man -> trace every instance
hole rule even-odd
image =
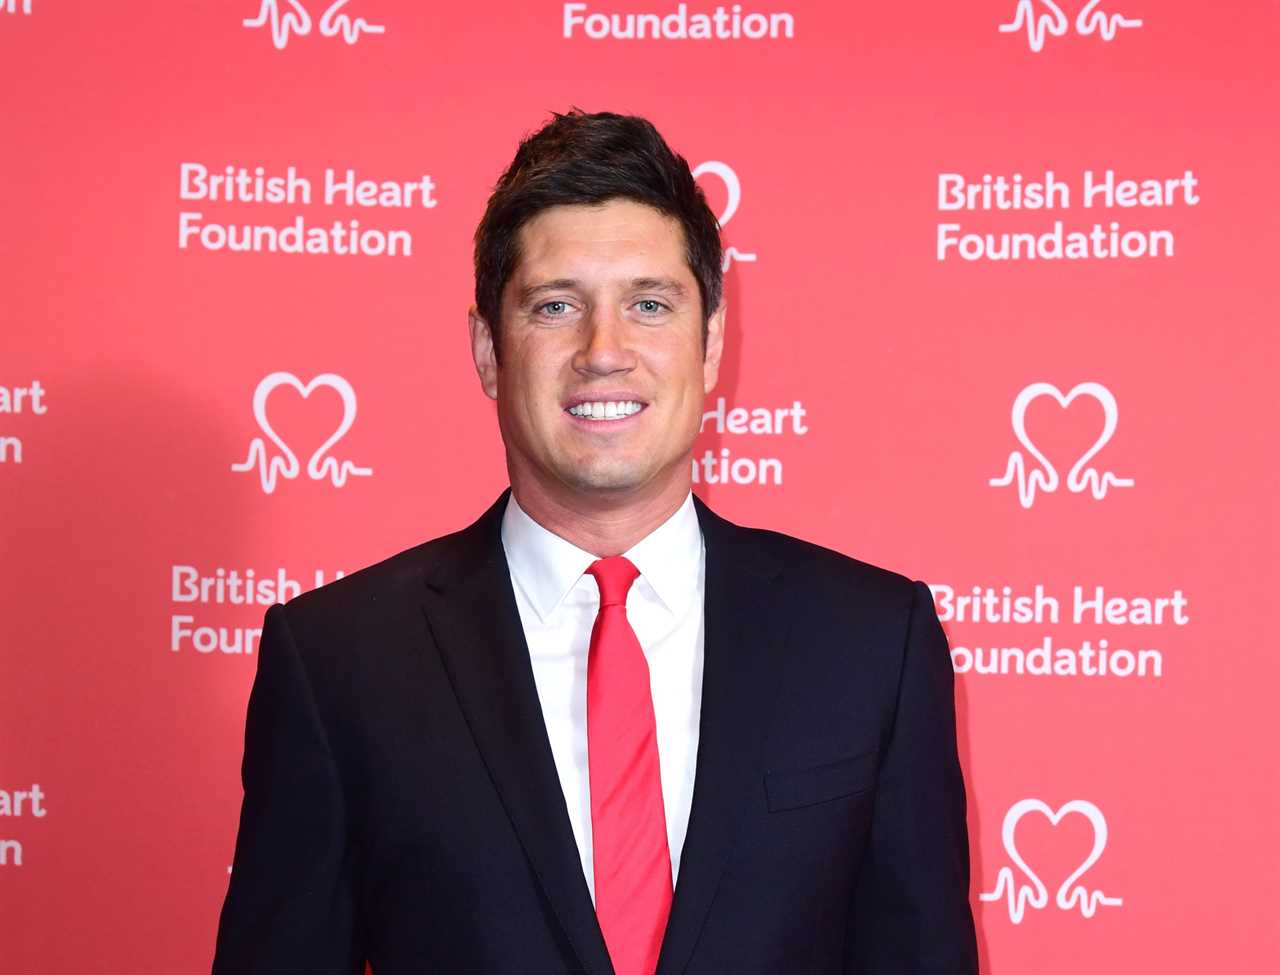
[[[368,959],[377,975],[557,973],[664,975],[711,973],[975,973],[963,780],[957,758],[950,656],[926,585],[789,537],[729,524],[691,495],[691,452],[725,341],[718,227],[685,163],[642,118],[573,112],[526,139],[494,193],[476,235],[476,304],[469,316],[474,361],[485,393],[496,401],[511,485],[475,524],[268,611],[247,719],[243,803],[234,867],[218,936],[214,975],[359,973]]]

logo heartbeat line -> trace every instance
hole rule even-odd
[[[321,17],[320,26],[321,34],[327,37],[335,36],[340,30],[344,40],[349,46],[355,44],[362,33],[379,34],[385,33],[385,26],[371,24],[363,18],[357,16],[354,20],[347,14],[338,12],[349,0],[336,0]]]
[[[1024,388],[1015,399],[1012,409],[1011,423],[1017,439],[1022,446],[1037,462],[1039,468],[1030,468],[1021,451],[1016,449],[1010,452],[1004,475],[988,479],[989,486],[1001,487],[1016,483],[1019,502],[1024,509],[1033,506],[1037,491],[1047,494],[1055,492],[1061,481],[1057,469],[1037,447],[1026,431],[1026,411],[1033,400],[1046,395],[1053,397],[1065,410],[1077,396],[1089,396],[1099,401],[1104,413],[1103,428],[1096,440],[1072,465],[1066,479],[1067,490],[1075,494],[1089,491],[1095,500],[1102,500],[1111,488],[1134,487],[1133,478],[1122,478],[1110,472],[1100,472],[1088,465],[1093,458],[1113,437],[1118,421],[1118,407],[1114,396],[1107,388],[1096,382],[1085,382],[1074,386],[1066,396],[1055,386],[1046,382],[1034,382]]]
[[[1102,0],[1089,0],[1076,18],[1076,31],[1082,36],[1088,36],[1096,31],[1104,42],[1109,42],[1115,38],[1121,28],[1139,28],[1143,26],[1143,20],[1128,18],[1120,14],[1106,14],[1094,9]]]
[[[1018,823],[1030,812],[1042,813],[1055,828],[1066,815],[1074,813],[1084,816],[1093,828],[1093,845],[1088,855],[1059,886],[1055,895],[1055,904],[1060,910],[1069,911],[1078,907],[1083,917],[1092,919],[1099,906],[1122,906],[1124,899],[1106,895],[1100,890],[1089,891],[1078,882],[1097,861],[1105,848],[1108,836],[1108,829],[1105,818],[1097,806],[1085,800],[1071,800],[1055,811],[1040,799],[1022,799],[1009,808],[1002,825],[1002,842],[1008,856],[1027,878],[1028,883],[1018,887],[1012,866],[1002,866],[997,873],[996,883],[992,891],[978,893],[982,902],[993,902],[1005,899],[1011,923],[1020,924],[1024,918],[1027,908],[1044,909],[1048,903],[1048,890],[1039,876],[1026,862],[1017,847],[1015,835]]]
[[[285,48],[291,35],[305,36],[311,33],[312,20],[308,11],[299,0],[286,0],[291,9],[282,13],[277,0],[262,0],[257,18],[243,19],[242,26],[249,28],[268,27],[274,47],[279,51]],[[385,34],[385,26],[371,24],[362,17],[353,18],[348,14],[340,11],[350,0],[336,0],[326,8],[319,21],[319,31],[325,38],[340,35],[348,45],[354,45],[363,33],[374,34]]]
[[[354,422],[357,408],[355,391],[344,378],[332,373],[320,374],[304,385],[293,373],[275,372],[265,377],[256,387],[253,399],[254,417],[266,439],[255,437],[251,440],[245,461],[231,464],[232,472],[258,471],[263,493],[272,494],[280,479],[293,480],[301,474],[298,457],[271,426],[266,413],[267,400],[270,393],[279,386],[286,385],[296,389],[305,400],[316,388],[327,387],[334,389],[342,399],[343,413],[336,429],[309,458],[305,471],[312,480],[329,479],[335,487],[344,487],[350,476],[370,476],[373,469],[357,466],[349,461],[341,461],[326,455],[349,430]],[[279,453],[275,456],[270,456],[265,441],[269,439]]]
[[[1047,36],[1062,37],[1068,32],[1070,24],[1063,10],[1052,0],[1039,0],[1044,10],[1037,15],[1034,11],[1034,0],[1018,0],[1012,22],[998,25],[998,30],[1003,33],[1015,33],[1025,29],[1030,50],[1035,53],[1042,52]],[[1121,28],[1141,28],[1144,21],[1119,14],[1108,14],[1096,9],[1101,0],[1089,0],[1076,16],[1074,25],[1077,35],[1088,36],[1097,33],[1105,43],[1113,40]]]
[[[733,246],[730,246],[723,251],[722,268],[722,272],[727,272],[735,260],[741,263],[754,263],[757,259],[757,253],[743,253]]]
[[[1024,508],[1029,508],[1033,505],[1037,489],[1047,494],[1056,491],[1059,481],[1057,470],[1048,464],[1046,470],[1035,470],[1027,471],[1021,453],[1014,451],[1009,456],[1005,474],[1001,477],[989,479],[989,486],[1005,486],[1016,482],[1020,504]]]

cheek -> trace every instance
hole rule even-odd
[[[527,400],[545,394],[550,385],[549,354],[539,343],[526,339],[512,343],[505,355],[500,381],[512,400]]]
[[[679,383],[682,395],[692,401],[695,405],[700,404],[705,391],[706,375],[705,364],[699,346],[691,351],[687,346],[683,346],[669,358],[666,371],[673,384]]]
[[[518,350],[519,359],[512,359],[504,379],[503,399],[513,420],[526,429],[544,430],[553,429],[558,419],[559,399],[562,387],[560,370],[556,366],[556,359],[551,350],[534,347],[530,342]]]
[[[705,389],[701,355],[699,348],[694,356],[690,356],[688,349],[684,346],[673,350],[661,362],[654,362],[654,375],[658,377],[657,388],[663,392],[666,403],[666,411],[670,422],[669,431],[673,434],[678,430],[681,437],[689,433],[695,435],[700,427],[705,397]]]

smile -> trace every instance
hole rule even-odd
[[[634,415],[644,409],[644,403],[629,401],[591,401],[579,403],[565,410],[571,415],[588,420],[599,421],[612,421],[621,420]]]

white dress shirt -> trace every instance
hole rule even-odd
[[[590,636],[599,607],[599,591],[594,577],[585,573],[596,557],[542,527],[520,508],[511,494],[504,514],[501,534],[549,740],[588,887],[595,901],[587,730],[587,665]],[[665,522],[624,553],[641,573],[629,590],[625,611],[648,663],[655,720],[666,828],[674,882],[677,874],[691,806],[699,732],[703,668],[705,551],[691,493],[680,508]]]

